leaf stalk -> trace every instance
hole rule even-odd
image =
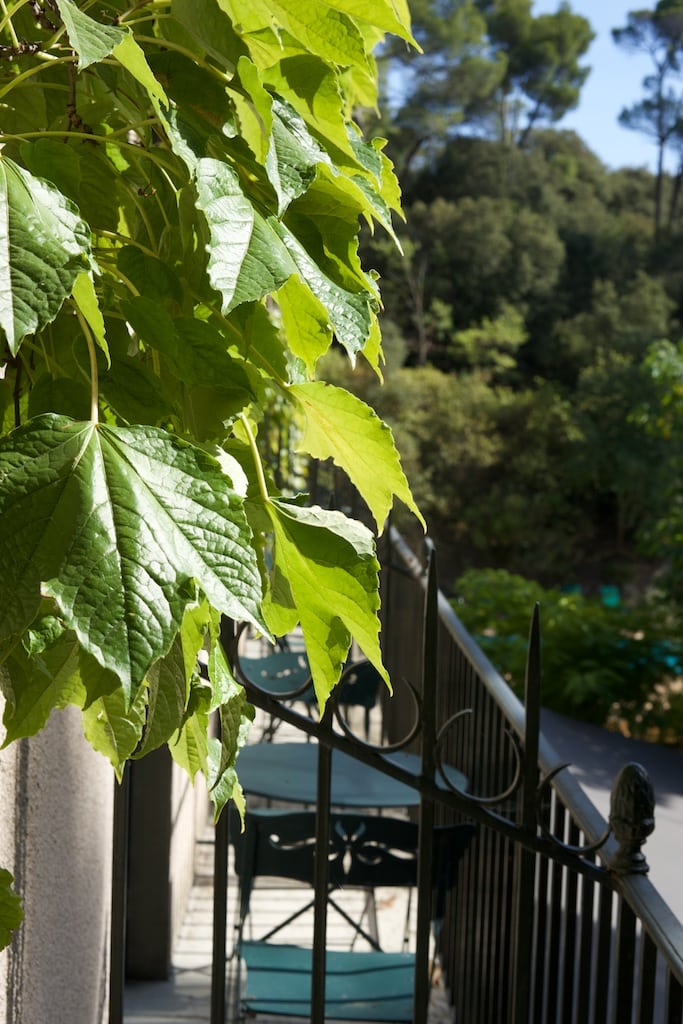
[[[95,427],[99,420],[99,411],[98,407],[99,395],[99,379],[95,343],[89,325],[79,309],[76,310],[79,322],[87,343],[90,363],[91,401],[90,421]]]
[[[240,413],[239,418],[241,422],[247,438],[254,462],[261,495],[265,503],[270,500],[261,457],[257,447],[255,438],[247,418],[244,413]]]

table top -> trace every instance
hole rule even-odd
[[[236,766],[238,777],[246,793],[292,803],[315,804],[317,799],[317,763],[318,745],[314,742],[265,743],[246,745],[240,752]],[[339,807],[387,808],[415,806],[419,804],[419,791],[337,750],[333,750],[332,758],[331,805]],[[418,755],[402,752],[395,752],[383,755],[385,759],[417,776],[420,770],[420,759]],[[447,767],[446,773],[452,785],[460,789],[466,789],[467,778],[455,768]],[[437,783],[444,789],[445,784],[437,772]]]

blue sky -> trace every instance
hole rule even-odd
[[[625,166],[654,168],[656,151],[654,143],[642,134],[622,128],[617,121],[620,110],[642,96],[642,78],[651,71],[651,64],[646,55],[631,55],[619,49],[612,40],[610,29],[626,25],[628,10],[654,8],[656,0],[569,0],[570,9],[588,18],[596,36],[584,61],[591,66],[592,70],[582,91],[580,106],[564,118],[557,127],[575,130],[603,162],[612,169]],[[534,0],[533,14],[552,13],[558,9],[559,0]]]

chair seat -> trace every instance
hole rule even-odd
[[[383,1022],[410,1022],[413,1018],[413,1003],[415,959],[412,953],[363,952],[328,950],[326,954],[326,986],[325,1017],[331,1019]],[[310,1019],[310,1003],[312,952],[311,948],[254,941],[244,941],[241,948],[242,958],[246,965],[246,991],[242,997],[243,1008],[248,1012],[298,1016]]]

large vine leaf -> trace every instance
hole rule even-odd
[[[292,385],[289,392],[298,402],[304,414],[305,429],[300,441],[300,448],[322,461],[331,457],[347,474],[366,502],[381,532],[395,495],[414,512],[424,527],[424,520],[414,501],[406,478],[403,472],[390,428],[363,401],[341,388],[320,381]]]
[[[12,939],[13,934],[20,925],[23,919],[23,913],[21,899],[12,889],[13,877],[6,869],[0,868],[0,951],[8,946]]]
[[[153,663],[168,652],[188,606],[195,602],[197,585],[220,612],[260,624],[260,577],[241,497],[234,491],[215,458],[155,427],[113,428],[45,414],[0,442],[0,588],[16,598],[0,615],[0,637],[24,630],[34,620],[41,592],[54,598],[67,628],[73,629],[84,649],[118,677],[129,702]]]
[[[266,614],[274,629],[285,623],[290,629],[298,618],[301,624],[317,698],[322,709],[339,676],[353,636],[367,657],[388,683],[379,645],[379,569],[372,534],[360,523],[346,518],[343,514],[318,508],[304,508],[271,499],[267,504],[275,539],[275,580]]]
[[[4,331],[12,354],[16,354],[25,336],[37,332],[55,319],[64,301],[70,294],[78,275],[90,266],[90,237],[88,227],[80,217],[77,208],[48,182],[35,176],[0,154],[0,328]]]

